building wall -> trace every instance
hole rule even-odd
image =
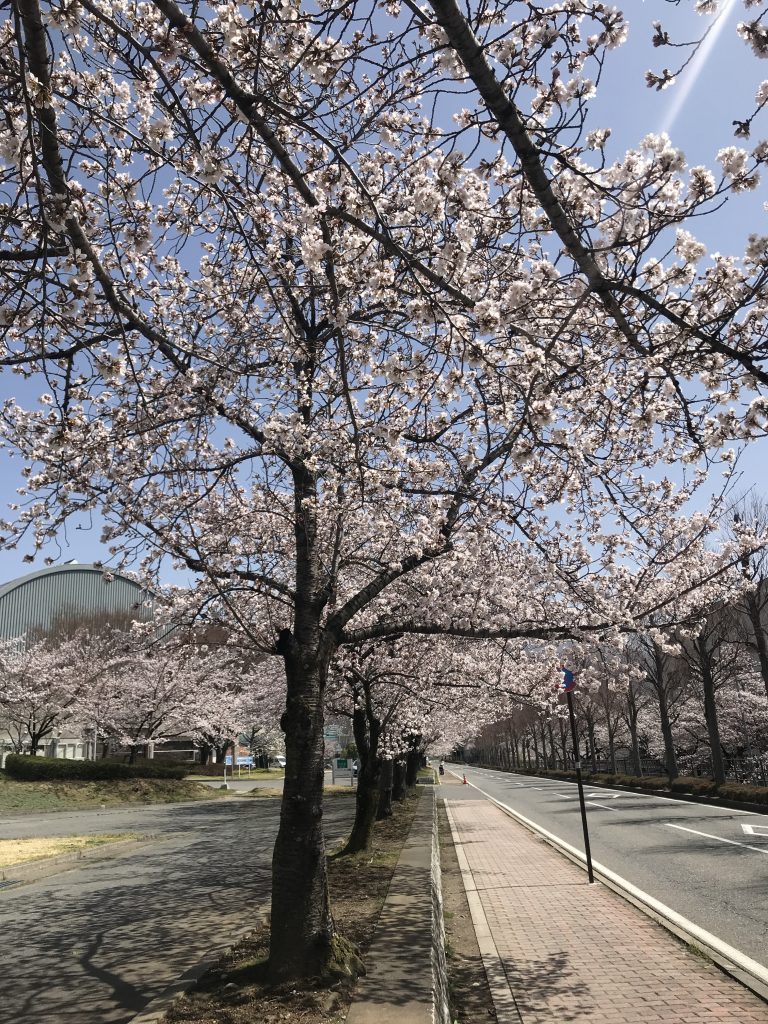
[[[102,569],[90,564],[67,563],[20,577],[0,587],[0,639],[9,640],[34,634],[47,635],[60,623],[81,621],[99,617],[113,616],[147,620],[152,617],[152,598],[146,591],[132,580],[117,574],[107,577]]]

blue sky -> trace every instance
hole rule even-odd
[[[659,17],[674,39],[691,39],[700,34],[709,21],[693,14],[693,0],[677,5],[632,0],[624,5],[631,25],[628,44],[608,55],[598,96],[591,105],[590,127],[612,127],[612,138],[607,151],[609,158],[617,157],[647,134],[668,127],[673,143],[684,151],[690,163],[714,164],[717,149],[734,143],[732,121],[752,113],[755,92],[763,76],[768,77],[768,64],[758,61],[735,33],[735,24],[745,16],[740,0],[726,0],[724,25],[705,60],[696,61],[673,87],[660,92],[645,87],[645,70],[674,69],[684,51],[652,47],[652,20]],[[698,222],[692,229],[713,251],[740,252],[749,232],[768,232],[768,219],[764,207],[767,189],[765,182],[756,193],[748,193],[730,200],[724,209],[710,219]],[[99,541],[99,524],[76,520],[59,539],[59,549],[46,552],[58,560],[74,559],[83,562],[108,558]],[[742,473],[740,489],[754,487],[765,494],[768,477],[768,443],[764,440],[752,444],[740,462]],[[13,395],[25,402],[33,401],[42,388],[5,371],[0,374],[0,402]],[[0,505],[14,500],[19,482],[19,463],[0,456]],[[22,560],[25,551],[0,551],[0,582],[43,565],[26,566]],[[753,139],[743,145],[749,146],[768,133],[768,116],[755,124]]]

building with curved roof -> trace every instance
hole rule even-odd
[[[153,612],[152,595],[133,580],[118,573],[111,573],[96,565],[69,562],[25,575],[0,586],[0,639],[7,640],[47,636],[57,632],[64,632],[89,623],[151,619]]]

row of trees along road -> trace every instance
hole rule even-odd
[[[584,652],[562,653],[577,672],[580,686],[575,696],[580,747],[591,770],[617,771],[617,748],[627,747],[628,753],[618,768],[636,775],[664,770],[672,778],[687,772],[704,773],[720,784],[730,777],[768,786],[768,673],[764,653],[768,639],[768,592],[765,550],[744,557],[730,571],[733,586],[730,595],[693,609],[688,622],[675,618],[665,627],[657,620],[646,632],[639,631],[619,648],[596,644]],[[546,708],[526,701],[507,720],[488,723],[462,754],[494,764],[519,768],[566,768],[574,761],[565,707],[555,697]],[[764,532],[765,503],[754,495],[734,513],[735,525],[747,521]],[[725,576],[718,581],[725,595]]]
[[[459,8],[453,0],[265,4],[11,0],[0,38],[2,191],[0,261],[2,365],[40,380],[38,403],[6,402],[2,417],[3,442],[26,463],[26,485],[4,532],[5,543],[42,549],[71,515],[98,510],[117,566],[134,558],[149,576],[166,560],[197,575],[196,608],[215,605],[254,651],[280,658],[285,676],[286,779],[273,870],[270,970],[278,981],[324,972],[338,948],[326,885],[322,822],[323,720],[333,660],[380,640],[442,636],[465,639],[478,658],[516,641],[522,657],[536,641],[610,639],[676,607],[742,553],[737,543],[703,550],[716,507],[686,521],[682,514],[712,460],[732,473],[730,445],[763,433],[766,405],[765,294],[768,240],[751,236],[743,255],[707,254],[692,229],[735,193],[757,188],[766,146],[723,146],[714,170],[691,166],[665,135],[649,136],[616,160],[606,157],[607,130],[589,119],[589,98],[628,31],[621,11],[585,0],[542,8],[510,2]],[[746,39],[760,54],[763,23],[752,15]],[[664,473],[675,462],[692,468],[677,487]],[[746,133],[754,111],[733,111]]]
[[[14,751],[35,755],[46,741],[61,732],[83,736],[90,744],[90,756],[95,757],[98,741],[104,751],[124,746],[132,764],[138,752],[182,736],[199,745],[204,761],[215,755],[221,761],[234,736],[250,733],[255,744],[276,740],[277,696],[273,680],[264,669],[253,665],[238,650],[221,644],[210,645],[154,624],[123,624],[121,628],[93,622],[42,638],[7,641],[0,645],[0,728],[8,733]]]

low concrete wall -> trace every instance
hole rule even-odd
[[[441,881],[437,824],[436,794],[432,787],[424,787],[411,829],[400,855],[377,926],[370,953],[368,974],[360,981],[347,1018],[347,1024],[451,1024],[449,1014]]]
[[[446,955],[446,945],[443,908],[442,881],[437,812],[437,800],[433,799],[432,851],[431,858],[432,924],[433,1018],[435,1024],[452,1024],[448,997],[448,981]]]

